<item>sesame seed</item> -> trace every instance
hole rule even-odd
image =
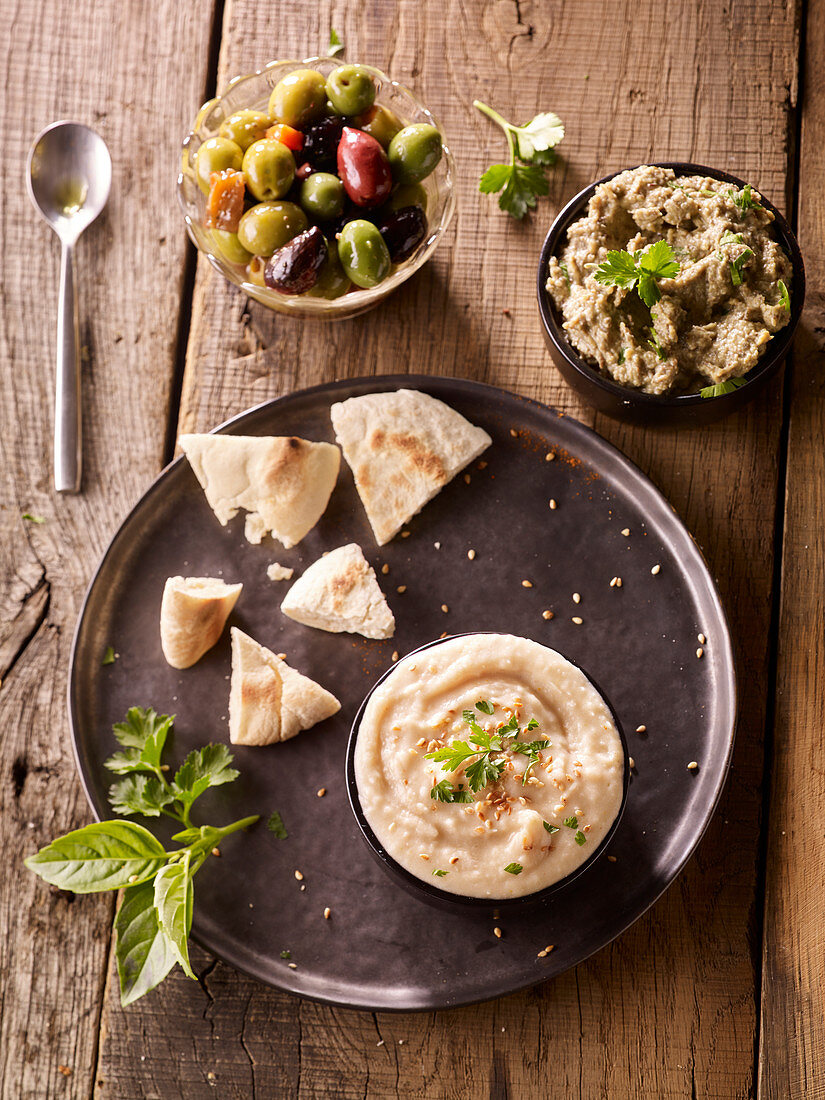
[[[555,945],[554,944],[550,944],[545,947],[545,951],[549,954],[550,953],[555,949]]]
[[[467,551],[467,556],[470,561],[474,560],[476,556],[476,552],[473,548]]]
[[[326,793],[326,788],[322,787],[316,792],[316,796],[319,798],[324,797]]]
[[[427,738],[423,737],[421,737],[416,743],[417,748],[418,747],[424,747],[427,743]]]
[[[533,586],[532,582],[526,579],[524,579],[521,583],[523,588],[532,588]]]
[[[385,1045],[385,1040],[381,1039],[376,1044],[377,1048],[378,1047]]]
[[[617,577],[614,576],[610,581],[609,584],[610,587],[616,587]]]
[[[688,770],[694,771],[698,769],[699,766],[697,761],[693,760],[687,764]]]
[[[325,907],[323,912],[323,916],[325,920],[329,920],[331,916],[331,911],[330,907]]]
[[[551,510],[555,510],[557,507],[557,503],[555,499],[550,499],[549,504],[549,506]]]
[[[294,870],[294,876],[296,880],[301,881],[302,881],[304,877],[302,873],[298,870]]]
[[[401,594],[405,593],[407,589],[407,585],[398,585],[396,591],[400,594]]]
[[[554,616],[554,612],[548,609],[547,609],[542,612],[542,618],[546,620],[551,620]]]
[[[430,857],[428,854],[424,853],[420,853],[420,858],[423,860],[428,861]]]
[[[440,634],[440,639],[443,639],[447,637],[447,632],[445,631]]]
[[[607,859],[609,862],[613,863],[617,862],[617,857],[613,855],[609,855],[608,854]]]
[[[401,537],[404,538],[409,538],[411,533],[409,530],[407,530],[401,532]]]
[[[136,874],[132,874],[134,875],[129,876],[128,881],[131,883],[136,882],[138,877]]]
[[[621,534],[625,537],[629,537],[631,532],[630,533],[630,529],[626,527],[626,528],[622,529]]]
[[[544,950],[540,950],[537,954],[538,959],[539,958],[545,958],[547,954],[548,953]]]
[[[621,577],[617,577],[616,580],[616,586],[617,588],[621,588],[623,582]]]
[[[211,851],[212,856],[214,857],[218,857],[218,859],[221,855],[219,848],[215,847],[213,847]]]
[[[699,660],[703,657],[704,651],[702,647],[698,647],[696,651],[696,656]]]
[[[638,733],[642,733],[646,732],[647,728],[646,725],[642,724],[636,727],[636,732]]]
[[[697,636],[697,639],[703,646],[706,642],[706,638],[704,634],[700,632]]]
[[[452,856],[449,861],[451,865],[455,865],[459,860],[460,857],[457,855]]]
[[[382,567],[381,570],[382,574],[387,575],[389,572],[389,566],[386,562]]]
[[[399,658],[399,654],[398,651],[394,651],[391,657],[392,662],[397,662]]]
[[[471,482],[471,476],[468,472],[464,474],[464,479],[465,483],[469,485]]]
[[[575,624],[577,625],[581,625],[583,621],[581,617],[575,616],[573,616],[571,621]]]
[[[486,460],[482,460],[478,462],[477,467],[479,470],[483,470],[488,466],[488,462]]]
[[[290,969],[297,969],[297,964],[291,962],[287,964]]]
[[[661,567],[658,563],[652,567],[650,571],[652,575],[656,575],[659,574]]]
[[[498,938],[502,938],[502,932],[500,928],[498,927],[494,927],[493,932],[497,939]]]
[[[635,770],[635,761],[633,757],[629,757],[628,762],[631,770]]]
[[[556,456],[554,452],[548,451],[545,456],[545,461],[549,462],[554,460]]]
[[[433,545],[436,550],[440,550],[441,548],[441,542],[439,541],[435,541]]]
[[[577,592],[572,593],[572,599],[574,603],[579,604],[581,601],[581,595]]]
[[[518,431],[512,428],[510,430],[510,436],[516,438],[518,435]]]
[[[445,614],[449,612],[449,608],[447,604],[442,604],[441,607],[441,611]]]

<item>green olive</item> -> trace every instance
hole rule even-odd
[[[252,256],[247,265],[247,274],[248,280],[257,286],[265,288],[266,286],[264,275],[266,264],[266,258],[259,256]]]
[[[308,220],[299,206],[290,202],[263,202],[250,207],[241,218],[238,230],[239,243],[250,252],[258,256],[270,256],[294,237],[308,228]]]
[[[211,235],[215,250],[220,256],[230,263],[244,265],[248,264],[251,258],[250,254],[240,243],[237,233],[218,229],[211,229]]]
[[[440,133],[434,126],[427,124],[414,124],[404,128],[393,137],[389,145],[388,154],[394,182],[404,184],[419,182],[432,172],[442,157],[442,141]]]
[[[343,269],[335,242],[327,240],[327,258],[319,271],[317,280],[314,286],[307,292],[308,296],[319,297],[331,300],[337,299],[347,292],[351,284]]]
[[[327,97],[325,78],[319,71],[308,69],[299,69],[290,73],[278,82],[271,93],[268,109],[272,120],[300,129],[324,115]]]
[[[417,183],[399,185],[392,192],[388,201],[389,207],[393,210],[398,210],[410,206],[419,206],[426,214],[427,204],[427,192],[421,184]]]
[[[243,157],[242,167],[248,189],[256,199],[262,202],[279,199],[286,195],[293,181],[295,173],[295,161],[289,148],[278,140],[264,139],[250,145]]]
[[[229,169],[240,170],[243,159],[243,151],[235,142],[223,137],[214,137],[207,140],[200,146],[195,154],[194,163],[197,181],[202,191],[208,195],[210,188],[210,177],[211,173]]]
[[[332,71],[326,81],[326,94],[336,112],[346,116],[354,116],[362,113],[372,106],[375,99],[376,89],[373,78],[364,67],[357,65],[344,65]]]
[[[386,149],[395,135],[403,128],[403,123],[394,112],[388,108],[378,104],[373,104],[368,110],[357,116],[354,120],[354,125],[374,138]]]
[[[344,186],[340,178],[332,173],[314,172],[301,182],[299,201],[301,206],[307,214],[319,221],[327,221],[339,217],[343,211],[345,198]]]
[[[233,141],[245,152],[251,144],[263,138],[271,123],[268,115],[263,112],[250,109],[243,109],[234,113],[222,122],[218,134]]]
[[[338,252],[344,272],[351,281],[361,288],[372,288],[384,280],[389,272],[391,265],[388,249],[377,227],[372,223],[362,219],[358,219],[345,224],[340,234],[338,242]]]

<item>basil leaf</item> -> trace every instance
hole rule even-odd
[[[154,885],[154,906],[160,931],[164,934],[175,959],[190,978],[197,979],[190,965],[188,953],[188,934],[191,927],[193,900],[193,891],[190,873],[190,853],[187,849],[182,859],[166,864],[156,875]]]
[[[96,823],[71,832],[57,839],[24,861],[26,866],[50,884],[78,893],[90,893],[119,888],[151,878],[165,865],[167,857],[162,844],[144,827],[134,822],[113,820]]]
[[[131,1004],[159,984],[175,965],[176,958],[166,937],[159,928],[154,903],[154,884],[150,881],[126,888],[114,925],[117,936],[115,951],[122,1007]]]

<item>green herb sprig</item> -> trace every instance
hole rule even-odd
[[[742,377],[734,377],[713,385],[703,388],[699,391],[702,398],[710,398],[727,394],[733,392],[746,384],[747,380]]]
[[[632,254],[624,250],[612,250],[608,252],[606,260],[595,269],[594,277],[601,285],[614,285],[625,288],[635,288],[641,301],[650,308],[662,298],[658,280],[674,278],[680,272],[680,266],[668,241],[660,240]]]
[[[463,784],[453,786],[448,779],[442,780],[431,788],[431,799],[449,803],[473,802],[472,793],[498,782],[504,770],[508,751],[528,757],[528,763],[522,776],[522,785],[526,783],[532,768],[541,761],[541,752],[551,744],[547,739],[528,742],[517,741],[521,730],[515,713],[493,733],[489,733],[479,726],[474,711],[467,709],[462,712],[462,719],[471,729],[467,740],[456,740],[436,751],[426,754],[425,758],[440,762],[444,771],[454,772],[466,765],[465,774],[470,791],[464,790]],[[476,710],[491,716],[496,708],[487,700],[479,700],[475,705]],[[532,718],[525,727],[524,733],[538,728],[538,722]]]
[[[182,846],[168,850],[149,830],[136,822],[116,819],[94,823],[58,838],[24,861],[27,867],[50,884],[79,894],[124,889],[123,900],[115,919],[116,955],[122,1005],[129,1005],[159,984],[177,963],[189,977],[197,980],[189,961],[188,940],[193,915],[193,878],[203,863],[224,838],[257,822],[257,814],[221,827],[191,824],[192,805],[208,788],[233,781],[240,774],[229,766],[233,757],[224,744],[210,744],[190,753],[169,783],[160,759],[175,716],[159,715],[151,708],[132,707],[113,731],[122,748],[104,763],[109,770],[126,777],[110,787],[109,800],[116,815],[170,816],[185,827],[171,838]]]
[[[344,44],[337,31],[333,28],[331,28],[330,33],[329,46],[327,52],[327,56],[331,57],[335,57],[344,50]]]
[[[520,221],[529,210],[535,208],[538,198],[549,194],[549,184],[545,169],[555,162],[554,147],[564,138],[564,125],[553,112],[541,112],[523,126],[516,126],[481,101],[475,100],[473,106],[501,127],[507,138],[510,157],[509,163],[492,164],[480,177],[479,190],[483,193],[500,193],[498,207]]]
[[[752,209],[760,208],[761,204],[753,196],[753,190],[750,184],[745,184],[742,190],[730,189],[729,194],[734,204],[740,211],[743,214]]]
[[[787,286],[783,280],[778,280],[777,284],[780,294],[780,303],[789,313],[791,310],[791,304],[790,295]]]

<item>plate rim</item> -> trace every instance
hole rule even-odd
[[[739,703],[737,662],[730,623],[719,588],[702,548],[680,515],[649,475],[614,445],[578,419],[539,400],[489,383],[452,375],[395,374],[360,375],[304,387],[263,401],[228,417],[205,434],[222,434],[264,410],[301,398],[371,385],[375,392],[407,388],[428,392],[428,387],[446,385],[477,394],[497,394],[530,406],[541,415],[551,414],[571,425],[574,432],[589,438],[597,453],[622,467],[633,483],[642,487],[670,523],[674,522],[699,560],[701,573],[722,629],[722,637],[715,639],[715,647],[720,646],[727,700],[727,746],[712,796],[707,803],[699,826],[663,887],[625,925],[601,940],[581,958],[557,972],[528,979],[490,993],[447,1000],[422,998],[415,1005],[376,1005],[306,992],[299,981],[289,980],[300,972],[284,971],[283,982],[266,979],[193,931],[189,938],[209,954],[265,986],[320,1004],[357,1011],[402,1013],[443,1011],[478,1004],[519,993],[551,980],[590,959],[637,923],[659,900],[681,874],[703,838],[716,811],[729,776],[737,732]],[[93,572],[79,608],[72,639],[67,676],[66,697],[73,757],[83,791],[96,822],[104,820],[80,756],[79,716],[76,711],[78,653],[81,633],[98,578],[136,515],[161,488],[186,457],[181,453],[166,464],[132,505],[112,535]]]

